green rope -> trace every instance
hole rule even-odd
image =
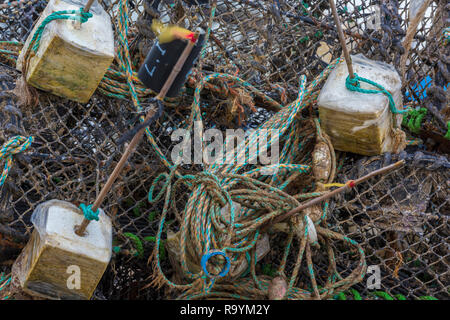
[[[449,141],[450,139],[450,121],[448,121],[447,124],[447,131],[445,135],[444,134],[444,138],[448,139]]]
[[[391,93],[389,92],[381,85],[368,79],[360,77],[354,72],[354,78],[352,79],[348,76],[345,83],[348,90],[366,94],[373,94],[382,93],[386,95],[388,99],[391,112],[395,114],[400,114],[405,113],[409,111],[409,109],[401,110],[397,109]],[[364,89],[360,87],[360,82],[364,82],[369,84],[379,89],[379,90]]]
[[[142,242],[138,236],[132,233],[128,232],[123,234],[125,235],[124,236],[130,239],[133,243],[137,252],[136,251],[136,256],[140,258],[142,258],[144,254],[144,250]]]
[[[69,10],[57,11],[51,14],[45,18],[34,34],[32,38],[31,43],[35,43],[32,48],[33,52],[37,51],[39,47],[41,38],[47,24],[54,20],[70,20],[79,21],[83,23],[87,22],[89,18],[93,17],[92,13],[83,11],[83,8],[76,10]]]
[[[402,124],[407,127],[413,133],[417,134],[420,132],[423,119],[426,115],[427,113],[427,109],[425,108],[419,108],[418,110],[414,109],[408,111],[408,113],[403,116],[403,120]]]
[[[369,292],[369,295],[378,298],[385,300],[407,300],[406,296],[402,294],[397,294],[391,295],[385,291],[375,291],[373,292]],[[352,294],[353,296],[353,300],[366,300],[368,299],[363,299],[361,295],[356,289],[352,288],[348,290],[350,291],[345,292],[341,292],[333,297],[334,300],[347,300],[347,295]],[[437,298],[430,296],[421,296],[416,299],[420,300],[438,300]]]

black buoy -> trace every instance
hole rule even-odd
[[[161,44],[157,41],[155,42],[146,58],[144,64],[139,68],[138,77],[146,87],[156,92],[160,92],[160,91],[170,74],[174,65],[175,65],[186,46],[188,40],[181,40],[177,39],[170,42]],[[201,32],[192,51],[188,57],[184,65],[171,86],[166,95],[168,97],[176,97],[185,82],[188,75],[199,55],[203,46],[205,36],[204,32]]]

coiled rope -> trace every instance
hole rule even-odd
[[[320,192],[298,194],[293,196],[283,191],[295,178],[310,171],[310,166],[306,164],[296,164],[292,161],[303,159],[310,161],[307,149],[301,147],[314,143],[316,129],[309,130],[304,126],[309,120],[299,118],[299,112],[317,99],[317,86],[340,60],[337,60],[327,68],[306,89],[306,77],[301,77],[297,101],[283,108],[258,129],[279,130],[278,138],[283,146],[279,163],[271,166],[276,174],[265,176],[261,167],[250,166],[258,155],[249,153],[251,146],[257,142],[259,137],[258,133],[250,134],[248,141],[237,147],[234,164],[224,164],[220,158],[211,165],[205,165],[205,170],[195,175],[175,176],[179,165],[171,167],[170,172],[158,175],[149,191],[149,201],[154,203],[165,197],[152,260],[156,271],[152,284],[158,286],[166,284],[173,288],[184,290],[179,298],[186,299],[220,296],[245,298],[246,294],[267,294],[268,279],[256,275],[256,244],[264,232],[262,228],[267,222],[300,204],[299,199],[318,196]],[[321,218],[314,222],[314,228],[320,236],[320,241],[328,253],[330,261],[330,275],[325,286],[319,290],[312,261],[311,244],[307,240],[310,232],[309,228],[308,217],[303,213],[296,217],[296,228],[291,228],[278,272],[283,275],[295,235],[299,237],[300,247],[289,285],[287,296],[299,299],[322,299],[334,295],[336,291],[345,290],[362,279],[365,272],[365,254],[358,243],[340,234],[319,226],[326,218],[327,205]],[[178,284],[169,280],[162,270],[159,258],[160,243],[165,222],[169,212],[174,214],[180,225],[180,263],[183,274],[189,283]],[[360,258],[358,264],[348,277],[342,278],[335,268],[334,255],[330,241],[337,240],[356,249]],[[235,83],[255,94],[262,94],[244,81],[236,77],[220,74],[212,74],[201,79],[195,90],[190,120],[187,129],[192,130],[194,121],[202,121],[199,100],[201,92],[207,82],[222,79],[233,79]],[[295,287],[303,257],[305,255],[313,290],[307,291]],[[191,194],[183,211],[179,212],[176,206],[176,198],[180,190],[190,189]],[[247,264],[250,274],[249,278],[239,278],[239,283],[231,285],[230,280],[237,276],[232,273],[243,264]],[[235,160],[248,153],[249,157],[243,164]],[[189,266],[196,262],[203,265],[197,270],[192,270]],[[244,209],[236,212],[234,203],[239,203]],[[155,195],[155,187],[162,184],[161,190]],[[277,138],[272,136],[268,145],[272,145]],[[221,212],[227,205],[229,215]],[[221,253],[211,257],[212,252]],[[236,294],[245,292],[244,296]],[[264,133],[266,139],[268,134]]]

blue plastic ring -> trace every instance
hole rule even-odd
[[[226,275],[229,272],[231,264],[230,260],[226,254],[222,251],[216,250],[217,251],[212,251],[202,256],[201,263],[202,268],[204,272],[209,278],[222,277]],[[226,261],[226,264],[222,270],[219,274],[215,276],[211,276],[207,269],[207,263],[210,258],[219,255],[220,255],[224,257]]]

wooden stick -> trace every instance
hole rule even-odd
[[[343,52],[346,62],[350,78],[352,79],[354,78],[354,74],[351,59],[346,45],[346,41],[344,33],[341,25],[339,16],[337,12],[336,6],[334,0],[329,0],[330,5],[333,13],[334,19],[338,33],[339,39],[340,40]]]
[[[85,12],[89,12],[90,9],[92,5],[95,0],[89,0],[85,6],[83,11]]]
[[[275,218],[271,221],[267,222],[267,226],[262,229],[266,229],[272,225],[283,221],[297,213],[307,208],[320,203],[338,194],[351,189],[352,187],[357,185],[377,175],[386,173],[391,170],[396,169],[405,164],[405,160],[402,160],[390,165],[374,171],[358,179],[354,180],[352,186],[348,184],[323,195],[303,203],[299,206],[282,215]]]
[[[112,187],[112,186],[122,170],[125,164],[144,134],[146,128],[144,127],[136,133],[129,145],[127,147],[124,153],[108,179],[94,203],[91,211],[96,212],[102,203]],[[171,74],[170,74],[158,95],[155,98],[162,101],[167,93],[191,52],[196,43],[188,40],[188,43],[172,70]],[[81,224],[75,227],[75,233],[80,236],[85,236],[85,231],[91,220],[84,218]],[[156,111],[152,109],[146,115],[144,122],[150,119]],[[198,39],[198,33],[196,33],[195,38]]]

